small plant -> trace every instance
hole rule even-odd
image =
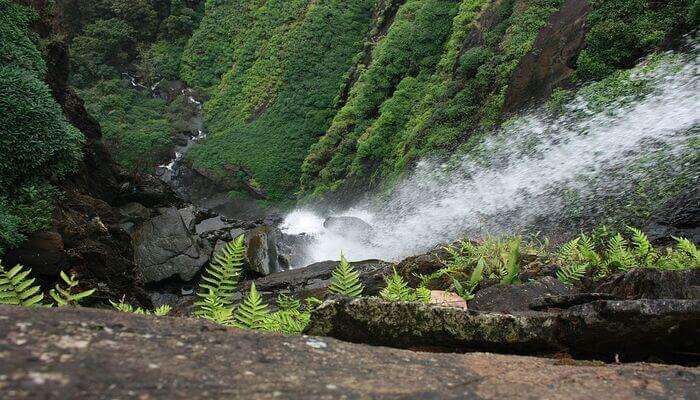
[[[153,312],[144,309],[140,307],[134,307],[130,304],[124,302],[124,298],[118,303],[114,302],[110,300],[110,304],[117,310],[121,312],[138,314],[141,315],[148,315],[165,316],[170,313],[172,309],[170,305],[165,304],[159,307],[155,308]]]
[[[387,285],[380,293],[380,297],[389,301],[415,301],[417,297],[414,290],[410,288],[400,275],[399,275],[394,268],[392,276],[385,278]]]
[[[232,305],[234,295],[243,264],[245,249],[244,235],[240,235],[235,239],[224,247],[219,253],[214,256],[212,261],[208,266],[202,278],[198,295],[202,297],[215,296],[220,298],[225,305]]]
[[[92,295],[96,289],[92,289],[81,292],[75,292],[79,283],[79,282],[74,275],[68,276],[65,272],[61,271],[60,276],[67,286],[65,289],[58,284],[56,284],[55,289],[51,289],[49,293],[50,295],[56,302],[59,307],[74,307],[78,306],[80,301]]]
[[[268,306],[262,300],[262,298],[256,288],[255,283],[252,283],[250,291],[248,295],[244,300],[242,304],[238,306],[234,315],[234,320],[233,325],[242,329],[265,329],[266,320],[269,316]]]
[[[425,286],[421,286],[416,289],[416,297],[418,301],[425,303],[430,303],[431,297],[431,291],[427,288]]]
[[[631,243],[626,240],[621,233],[611,233],[606,227],[596,229],[592,235],[583,234],[564,245],[559,252],[558,262],[561,266],[556,274],[558,279],[567,284],[571,285],[579,281],[589,271],[593,271],[596,279],[603,279],[614,273],[628,271],[636,267],[664,270],[698,268],[700,264],[700,256],[695,245],[687,239],[677,237],[675,247],[668,248],[663,252],[653,247],[648,238],[641,230],[631,227],[627,228],[631,235]]]
[[[291,334],[301,334],[307,325],[310,319],[310,312],[305,312],[301,311],[301,302],[293,297],[281,294],[276,301],[279,310],[271,314],[264,320],[263,329],[269,331]]]
[[[357,297],[361,296],[363,290],[363,286],[359,281],[359,273],[350,265],[341,253],[341,260],[338,267],[332,272],[332,282],[328,289],[332,293],[352,297]]]
[[[276,300],[276,302],[278,309],[283,311],[298,310],[301,306],[301,302],[297,299],[291,296],[284,294],[280,294]]]
[[[502,261],[500,270],[501,284],[513,284],[519,282],[518,278],[520,271],[520,259],[521,255],[520,250],[521,238],[515,238],[509,242],[507,251],[501,253]]]
[[[466,286],[461,284],[456,278],[453,278],[453,285],[457,294],[461,297],[467,301],[473,300],[474,296],[474,291],[478,284],[483,278],[483,273],[486,268],[486,264],[485,259],[481,258],[477,261],[477,265],[472,272]]]
[[[7,272],[0,263],[0,304],[24,306],[27,307],[38,307],[43,306],[42,301],[44,297],[39,286],[34,285],[35,279],[29,277],[32,269],[24,270],[21,265],[17,265]]]
[[[198,293],[199,299],[195,304],[196,308],[194,315],[216,321],[225,321],[232,316],[233,308],[233,298],[240,274],[245,252],[244,236],[240,235],[236,239],[229,243],[215,256],[203,275]]]

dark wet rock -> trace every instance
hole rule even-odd
[[[184,202],[180,199],[166,183],[154,176],[146,174],[137,175],[136,180],[130,181],[123,185],[121,194],[114,202],[115,204],[140,203],[149,208],[162,207],[177,207],[184,206]]]
[[[580,51],[583,47],[585,38],[588,31],[586,21],[591,8],[588,1],[576,0],[565,0],[557,12],[550,15],[547,25],[540,30],[531,51],[522,57],[517,67],[511,76],[505,99],[504,113],[515,112],[530,102],[546,98],[557,87],[568,85],[570,78],[575,71],[576,60]]]
[[[695,243],[700,243],[700,187],[696,186],[693,190],[686,190],[659,206],[658,209],[642,227],[644,232],[646,232],[651,240],[658,244],[673,245],[675,242],[672,237],[684,237],[689,239]]]
[[[323,225],[326,230],[343,237],[369,241],[374,234],[373,227],[360,218],[347,216],[341,216],[339,217],[329,217],[324,221]]]
[[[170,208],[160,215],[148,221],[142,225],[134,232],[133,239],[136,263],[141,271],[145,282],[156,282],[176,275],[186,281],[191,280],[209,260],[212,250],[208,242],[202,240],[188,231],[180,212],[175,208]]]
[[[645,268],[637,268],[624,273],[620,274],[599,285],[596,291],[603,293],[608,293],[624,299],[700,299],[700,270],[696,269],[673,271],[662,271]]]
[[[396,267],[397,272],[413,287],[417,287],[422,283],[417,275],[429,275],[436,272],[444,267],[443,260],[448,259],[449,255],[444,249],[444,246],[440,245],[430,252],[420,255],[407,258],[400,262]],[[427,283],[428,289],[441,290],[447,290],[453,282],[447,277],[443,279]]]
[[[520,284],[510,285],[503,285],[499,284],[488,287],[482,290],[477,291],[473,300],[469,302],[469,308],[474,310],[500,312],[525,311],[530,309],[530,304],[543,296],[552,295],[566,295],[572,293],[572,289],[554,278],[548,276]]]
[[[212,232],[223,230],[228,230],[234,227],[235,225],[224,221],[220,216],[216,216],[202,221],[196,225],[195,230],[198,235],[203,235],[208,234]]]
[[[270,275],[272,273],[281,271],[281,267],[279,263],[277,251],[277,240],[280,233],[277,229],[269,226],[262,226],[246,232],[246,260],[248,269],[262,276]]]
[[[555,295],[545,295],[530,303],[529,308],[536,311],[545,311],[549,309],[567,309],[574,306],[588,303],[600,300],[621,300],[616,296],[604,293],[573,293],[575,294]]]
[[[386,302],[377,298],[345,299],[328,300],[314,312],[307,330],[308,334],[329,336],[353,342],[404,348],[438,348],[455,351],[488,351],[530,354],[543,354],[555,352],[567,352],[578,357],[600,357],[609,359],[611,355],[618,354],[626,359],[643,359],[649,356],[672,356],[678,352],[694,352],[700,344],[700,300],[660,300],[598,301],[574,307],[562,313],[536,312],[491,313],[430,306],[420,303]]]
[[[123,222],[128,222],[135,223],[140,223],[149,219],[152,215],[152,210],[146,207],[139,203],[129,203],[119,207],[119,212]]]
[[[300,299],[311,297],[324,298],[331,281],[332,272],[338,265],[338,261],[324,261],[302,268],[285,271],[254,280],[256,287],[271,304],[280,293],[290,294]],[[384,276],[389,274],[393,264],[378,260],[367,260],[349,263],[360,273],[360,280],[365,288],[363,292],[367,295],[375,295],[386,286]],[[249,290],[252,280],[242,284],[242,289],[245,293]]]
[[[271,334],[220,327],[203,320],[149,317],[94,309],[30,309],[0,306],[0,390],[6,398],[20,400],[48,399],[158,398],[179,399],[214,398],[263,399],[277,398],[288,399],[464,399],[550,398],[583,399],[656,399],[696,397],[700,375],[697,368],[650,364],[607,365],[599,363],[480,353],[466,354],[433,354],[346,343],[334,339]],[[282,380],[279,371],[286,371]]]
[[[3,258],[4,264],[9,267],[19,264],[32,269],[33,273],[51,276],[58,276],[60,270],[66,267],[67,259],[64,247],[63,238],[59,233],[51,231],[41,231],[33,234],[19,247],[8,252]]]

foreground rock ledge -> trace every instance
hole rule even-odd
[[[313,312],[306,332],[314,335],[329,336],[352,342],[412,349],[438,349],[444,351],[487,351],[535,355],[563,352],[579,357],[614,360],[616,354],[627,360],[643,360],[651,356],[672,360],[680,354],[695,353],[700,346],[700,300],[640,300],[622,301],[600,300],[576,306],[557,312],[520,312],[506,313],[466,311],[461,309],[436,307],[414,302],[389,302],[370,297],[355,299],[338,297],[327,301]]]
[[[148,317],[88,309],[55,309],[39,310],[0,306],[0,392],[2,399],[202,399],[207,398],[280,399],[373,399],[390,398],[419,399],[504,398],[629,399],[694,398],[700,388],[700,369],[650,364],[607,365],[564,363],[556,360],[482,353],[460,354],[419,353],[403,350],[346,343],[329,338],[295,337],[227,329],[199,320]]]

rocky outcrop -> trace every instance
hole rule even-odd
[[[509,113],[517,111],[532,101],[544,99],[551,94],[554,89],[568,84],[569,78],[573,75],[577,57],[583,46],[588,29],[586,21],[591,8],[587,0],[565,0],[558,11],[552,14],[549,18],[548,24],[540,30],[531,51],[521,58],[517,68],[511,76],[505,99],[504,112]]]
[[[349,299],[345,298],[327,301],[312,313],[311,321],[306,330],[307,334],[329,336],[349,341],[404,348],[440,348],[453,351],[489,351],[528,354],[541,354],[565,352],[575,356],[609,359],[616,354],[626,360],[643,359],[650,356],[671,357],[678,353],[694,351],[700,343],[700,300],[668,300],[598,301],[573,307],[561,313],[541,312],[514,312],[509,314],[466,311],[460,309],[429,306],[421,303],[387,302],[374,298]]]
[[[176,275],[185,282],[191,280],[208,261],[213,250],[208,243],[192,233],[185,221],[191,221],[191,216],[187,209],[168,208],[160,215],[146,222],[135,231],[133,236],[134,252],[135,261],[143,276],[145,282],[157,282]]]
[[[473,300],[469,302],[470,309],[482,311],[502,312],[521,311],[526,311],[530,309],[530,304],[540,298],[545,296],[570,294],[572,289],[551,276],[547,276],[520,284],[512,285],[494,285],[478,291]]]
[[[637,268],[624,273],[620,274],[604,282],[597,287],[598,292],[607,293],[625,299],[691,299],[700,300],[700,270],[696,269],[673,271],[662,271],[646,268]]]
[[[480,353],[466,354],[432,354],[345,343],[330,338],[294,337],[223,328],[202,320],[150,317],[88,309],[32,309],[0,307],[0,393],[8,399],[68,399],[141,398],[196,399],[200,398],[281,399],[331,399],[336,398],[363,399],[504,399],[509,398],[636,399],[693,398],[698,393],[699,369],[653,364],[606,365],[598,362],[582,362]]]
[[[289,294],[300,299],[311,297],[324,298],[331,283],[331,276],[333,271],[338,265],[338,261],[326,261],[313,264],[307,267],[280,272],[252,281],[242,283],[242,291],[247,292],[254,281],[257,289],[267,301],[272,304],[277,296],[282,293]],[[350,263],[360,274],[360,280],[364,287],[364,295],[377,295],[386,285],[384,277],[390,273],[393,264],[378,260],[368,260]]]

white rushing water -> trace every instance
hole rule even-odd
[[[376,233],[372,238],[356,239],[324,230],[322,216],[311,210],[296,210],[286,217],[282,230],[291,234],[305,233],[315,238],[304,264],[321,260],[338,259],[341,249],[349,259],[377,258],[395,260],[424,251],[439,243],[457,239],[466,234],[516,232],[559,213],[564,206],[561,188],[571,188],[582,194],[598,192],[619,186],[609,180],[602,187],[591,179],[611,170],[624,170],[625,166],[656,149],[664,148],[664,158],[689,150],[690,141],[697,138],[697,129],[689,130],[700,125],[700,64],[696,56],[667,55],[652,68],[639,66],[632,73],[633,81],[646,83],[651,90],[643,95],[624,96],[600,109],[596,108],[589,91],[583,90],[565,106],[564,114],[555,118],[543,107],[520,116],[486,138],[474,149],[449,161],[422,160],[412,174],[401,182],[393,193],[380,203],[359,204],[351,209],[332,214],[360,217],[374,227]]]

